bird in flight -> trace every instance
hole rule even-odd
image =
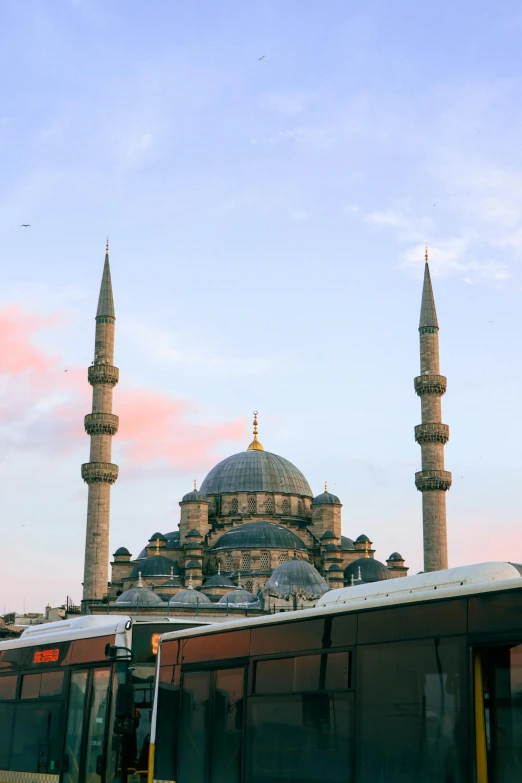
[[[21,224],[21,227],[31,227],[31,225],[29,224]]]
[[[265,55],[264,55],[260,57],[259,60],[260,61],[265,58]]]

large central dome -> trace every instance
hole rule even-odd
[[[313,493],[304,475],[289,461],[275,454],[262,450],[247,450],[224,459],[210,471],[200,487],[200,493],[207,495],[212,495],[224,493],[249,492],[270,492],[313,497]]]

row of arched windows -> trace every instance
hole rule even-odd
[[[275,513],[275,505],[273,497],[268,497],[264,504],[264,513],[271,514]],[[247,505],[248,513],[253,514],[257,513],[257,498],[254,496],[249,496]],[[290,514],[291,510],[290,500],[287,498],[283,498],[281,505],[281,514]],[[230,514],[237,514],[239,510],[238,499],[237,497],[233,497],[230,502]],[[303,502],[298,500],[297,509],[297,513],[300,517],[304,514],[305,510]]]

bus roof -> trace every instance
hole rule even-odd
[[[129,630],[132,622],[130,616],[120,615],[116,616],[97,615],[86,615],[77,618],[29,626],[19,638],[8,640],[0,643],[0,651],[10,649],[70,640],[113,635]]]
[[[203,634],[214,633],[277,622],[300,620],[320,615],[330,614],[425,601],[430,601],[481,593],[512,589],[522,589],[522,566],[504,562],[489,562],[480,564],[449,569],[442,571],[432,572],[329,591],[320,600],[314,608],[274,614],[254,618],[236,619],[222,624],[163,634],[160,641],[164,641]]]

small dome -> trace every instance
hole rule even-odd
[[[321,537],[321,540],[323,540],[331,538],[338,538],[332,530],[326,530]]]
[[[321,596],[330,589],[326,582],[314,566],[309,562],[295,557],[282,563],[275,569],[270,578],[265,584],[264,589],[268,592],[282,598],[286,598],[296,595],[310,600]]]
[[[163,603],[161,597],[152,591],[146,588],[142,585],[140,580],[138,586],[129,589],[122,593],[116,600],[117,605],[123,604],[136,606],[155,605]]]
[[[116,551],[113,556],[115,557],[118,556],[129,556],[132,554],[125,547],[121,547],[116,550]]]
[[[194,490],[184,495],[181,502],[183,503],[188,502],[203,502],[207,503],[209,502],[207,498],[204,494],[196,490]]]
[[[342,505],[340,499],[335,495],[326,491],[319,495],[314,498],[312,502],[312,506],[325,505]]]
[[[351,578],[353,574],[355,583],[360,584],[359,575],[359,568],[362,582],[369,583],[393,578],[390,572],[383,563],[372,558],[361,558],[354,561],[348,565],[344,572],[344,577],[346,582],[351,583]]]
[[[169,602],[169,606],[180,604],[189,605],[193,606],[212,603],[206,595],[191,587],[185,589],[170,598]]]
[[[298,536],[286,527],[270,522],[250,522],[230,530],[220,537],[213,548],[214,551],[227,549],[262,548],[260,549],[273,548],[306,550],[306,546]],[[252,453],[266,453],[253,451]]]
[[[165,576],[167,577],[171,575],[171,569],[174,568],[174,573],[179,573],[179,568],[171,559],[161,555],[151,555],[136,563],[130,575],[130,578],[137,578],[140,572],[144,576]]]
[[[230,578],[225,576],[221,573],[218,573],[213,576],[207,579],[204,584],[202,589],[218,587],[223,588],[229,588],[234,589],[236,586]]]
[[[395,552],[391,554],[388,559],[390,561],[404,561],[404,559],[400,553],[396,552]]]
[[[211,470],[201,485],[201,492],[210,495],[226,493],[249,492],[272,492],[302,496],[313,497],[311,489],[304,475],[290,462],[284,458],[266,451],[253,449],[230,456],[219,463]]]
[[[341,536],[341,550],[344,551],[353,550],[355,549],[354,544],[354,542],[349,538],[345,536]]]
[[[368,537],[366,535],[362,534],[356,539],[356,543],[372,543]]]
[[[325,546],[325,551],[328,552],[337,551],[335,552],[340,551],[340,549],[336,544],[330,543]]]
[[[340,571],[342,570],[340,566],[338,564],[334,563],[333,564],[329,566],[328,570],[329,572],[336,571]]]
[[[256,597],[249,591],[244,589],[237,589],[222,596],[218,601],[219,604],[240,605],[249,604],[256,601]]]
[[[191,560],[186,564],[185,568],[188,569],[201,569],[202,565],[200,561],[196,560]]]
[[[149,540],[149,542],[154,542],[154,544],[158,538],[161,541],[166,541],[166,539],[164,535],[158,532],[156,532]]]
[[[187,533],[187,538],[196,538],[201,539],[202,537],[201,533],[194,528]]]

